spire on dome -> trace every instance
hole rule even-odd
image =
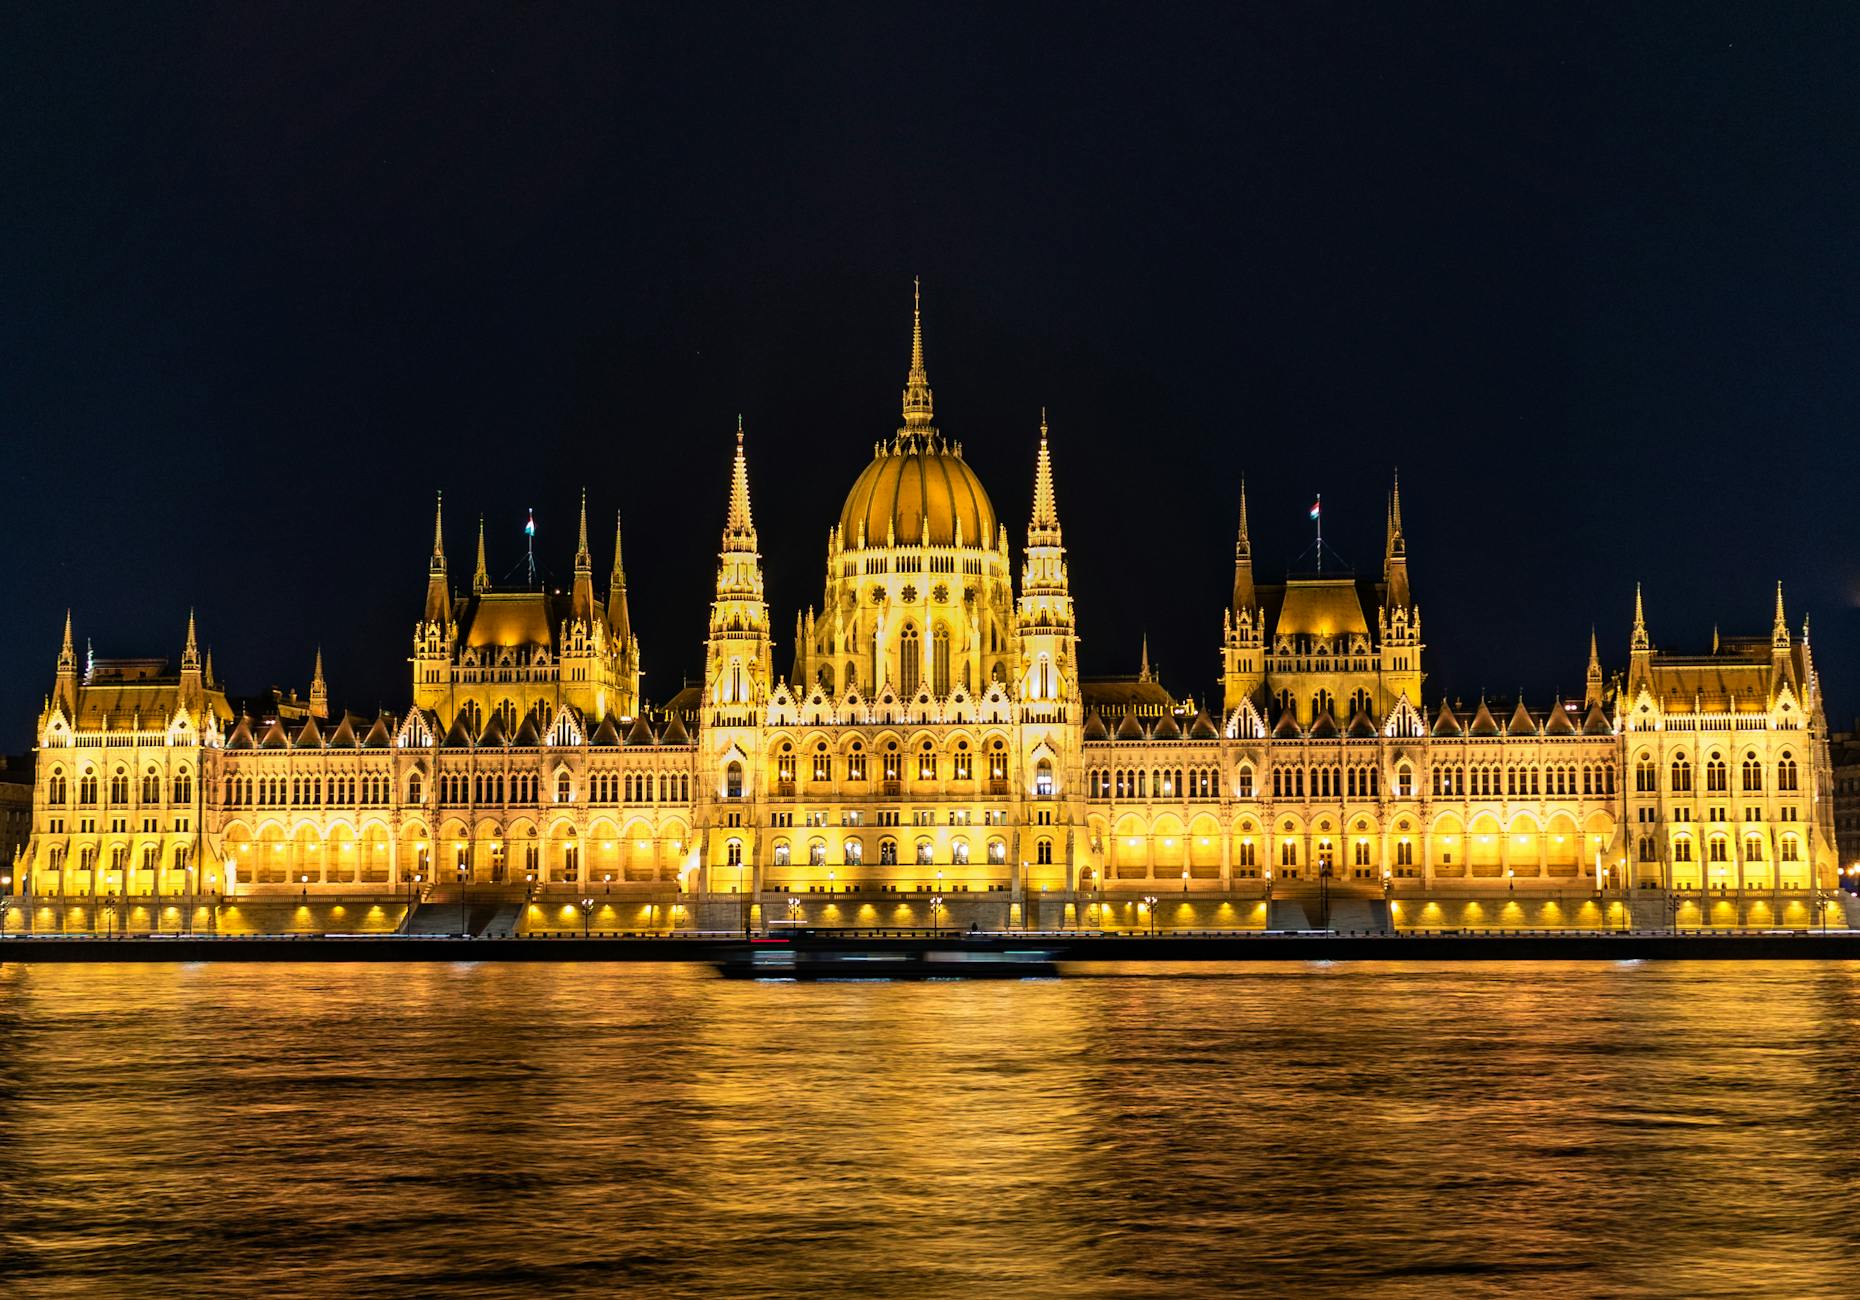
[[[921,311],[921,294],[920,279],[913,278],[913,330],[911,360],[902,402],[903,427],[901,434],[929,432],[933,416],[933,397],[925,368]]]
[[[488,590],[490,586],[487,562],[484,517],[480,514],[478,532],[475,569],[472,586],[475,593],[482,593]]]
[[[754,528],[751,510],[744,444],[743,417],[739,414],[736,435],[736,446],[726,526],[727,533],[753,535]]]
[[[1028,537],[1029,546],[1058,544],[1060,525],[1057,513],[1048,437],[1049,433],[1046,411],[1042,406],[1040,424],[1040,440],[1036,464],[1036,478]]]

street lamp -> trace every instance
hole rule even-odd
[[[611,885],[612,877],[611,872],[603,875],[604,887],[604,894],[611,896]]]
[[[595,900],[591,897],[586,897],[581,900],[581,905],[584,939],[589,938],[590,914]]]
[[[459,883],[460,937],[466,937],[468,930],[467,875],[467,867],[461,862],[456,869]]]
[[[9,907],[12,878],[10,874],[0,874],[0,941],[5,938],[6,916]]]
[[[1145,895],[1143,900],[1147,907],[1151,938],[1156,936],[1157,930],[1156,911],[1157,897],[1153,895]]]
[[[933,923],[933,931],[940,935],[940,915],[944,899],[938,895],[932,897],[930,901]]]

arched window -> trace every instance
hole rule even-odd
[[[86,805],[95,805],[98,800],[98,783],[94,770],[87,768],[82,773],[79,784],[79,803]]]
[[[888,837],[880,840],[879,848],[880,852],[879,861],[881,865],[897,865],[897,841]]]
[[[1727,837],[1721,834],[1714,834],[1708,839],[1709,861],[1715,863],[1723,863],[1728,861],[1728,842]]]
[[[956,839],[952,845],[952,859],[958,865],[967,865],[970,860],[968,841],[964,839]]]
[[[932,634],[932,692],[938,696],[947,696],[950,692],[950,635],[947,625],[939,623]]]
[[[1691,766],[1685,755],[1677,755],[1672,759],[1671,772],[1671,791],[1677,793],[1686,793],[1692,790]]]
[[[915,847],[916,861],[917,865],[928,865],[934,863],[934,844],[929,838],[921,838],[916,841]]]
[[[192,779],[190,769],[184,766],[177,770],[173,784],[172,795],[175,803],[181,806],[192,802]]]
[[[1051,798],[1055,790],[1053,769],[1050,760],[1042,757],[1036,766],[1035,785],[1036,798]]]
[[[1727,793],[1728,779],[1727,766],[1720,754],[1714,752],[1709,757],[1705,767],[1706,777],[1706,789],[1708,793]]]
[[[1353,843],[1353,865],[1360,867],[1366,867],[1371,865],[1371,846],[1368,840],[1359,838]]]
[[[1785,863],[1797,863],[1800,859],[1800,846],[1798,837],[1794,832],[1782,834],[1779,843],[1779,859]]]
[[[1791,754],[1786,751],[1780,757],[1777,767],[1777,787],[1780,792],[1795,792],[1798,788],[1798,776],[1797,765]]]
[[[743,843],[740,839],[732,838],[726,842],[726,864],[735,867],[740,867],[743,863]]]
[[[1040,865],[1051,865],[1053,858],[1052,840],[1046,838],[1040,838],[1036,844],[1036,863]]]
[[[160,777],[157,770],[152,766],[146,770],[142,783],[141,792],[141,801],[145,804],[156,804],[160,802]]]
[[[848,865],[861,865],[863,861],[863,848],[862,841],[856,837],[849,837],[843,841],[842,849],[843,859]]]
[[[66,778],[61,769],[54,767],[48,782],[48,803],[52,805],[61,806],[67,802],[67,785]]]
[[[1689,863],[1693,861],[1692,841],[1690,837],[1682,834],[1675,837],[1674,842],[1673,861],[1681,863]]]
[[[1639,861],[1644,862],[1652,862],[1656,860],[1656,850],[1654,838],[1650,835],[1642,835],[1639,841]]]
[[[460,714],[469,733],[474,736],[478,735],[482,729],[482,707],[475,701],[468,701],[460,708]]]
[[[112,774],[110,782],[110,802],[115,805],[126,805],[129,800],[129,782],[126,769],[118,766]]]
[[[915,627],[907,625],[901,632],[899,644],[901,693],[908,698],[916,695],[921,678],[921,648],[919,635]]]
[[[1298,846],[1296,840],[1286,839],[1280,842],[1281,853],[1280,858],[1282,867],[1295,867],[1298,863]]]
[[[505,735],[512,736],[516,730],[518,715],[516,706],[512,700],[506,698],[498,702],[493,711],[494,715],[501,724]]]
[[[987,853],[988,862],[992,865],[1001,865],[1005,863],[1006,857],[1006,846],[1004,841],[998,838],[988,840]]]
[[[743,798],[743,770],[740,762],[733,760],[725,767],[725,784],[724,793],[726,798],[733,799]]]
[[[808,848],[809,865],[816,867],[826,865],[826,846],[823,840],[817,838],[810,841]]]
[[[1369,715],[1371,711],[1371,700],[1369,692],[1364,688],[1359,688],[1353,693],[1351,705],[1353,714]]]
[[[560,771],[557,776],[555,798],[557,803],[566,803],[570,801],[572,793],[572,783],[568,771]]]
[[[1242,764],[1237,773],[1236,786],[1237,797],[1250,800],[1254,795],[1254,774],[1250,765]]]
[[[785,839],[777,839],[774,845],[774,865],[778,867],[789,867],[791,860],[791,848],[789,842]]]
[[[1764,856],[1763,849],[1763,840],[1761,835],[1753,833],[1746,835],[1744,853],[1746,860],[1756,862],[1762,861]]]
[[[422,803],[424,796],[424,782],[421,774],[416,771],[408,777],[408,802],[414,804]]]
[[[1760,792],[1762,788],[1762,766],[1753,750],[1747,753],[1743,761],[1741,774],[1743,790],[1747,792]]]

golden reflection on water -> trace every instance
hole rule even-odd
[[[635,1291],[718,1296],[861,1295],[1853,1296],[1846,1221],[1858,1173],[1848,1132],[1860,1097],[1860,964],[1306,964],[1076,969],[1058,983],[748,984],[683,966],[439,964],[0,966],[0,1275],[9,1294],[590,1295]]]

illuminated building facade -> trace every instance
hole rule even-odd
[[[69,621],[38,735],[32,834],[13,870],[35,897],[414,898],[463,883],[492,896],[633,898],[687,925],[803,917],[849,924],[1121,925],[1162,899],[1195,924],[1264,924],[1270,909],[1310,897],[1388,901],[1615,892],[1638,908],[1675,891],[1784,902],[1833,887],[1836,865],[1827,729],[1807,636],[1789,629],[1778,589],[1771,633],[1690,657],[1655,650],[1638,599],[1626,673],[1607,677],[1591,636],[1583,697],[1540,707],[1424,698],[1422,614],[1411,585],[1399,487],[1390,493],[1380,578],[1317,572],[1257,583],[1242,489],[1218,702],[1175,698],[1144,664],[1135,678],[1082,677],[1050,436],[1043,416],[1034,453],[1032,506],[1018,560],[985,488],[936,421],[918,313],[899,426],[858,475],[828,538],[821,603],[797,614],[791,659],[779,673],[739,420],[701,682],[656,705],[645,700],[617,527],[606,591],[597,595],[585,504],[569,591],[499,590],[487,575],[482,524],[469,595],[450,583],[439,512],[414,644],[410,708],[372,718],[331,712],[319,657],[308,699],[229,699],[189,622],[178,674],[159,661],[77,661]]]

